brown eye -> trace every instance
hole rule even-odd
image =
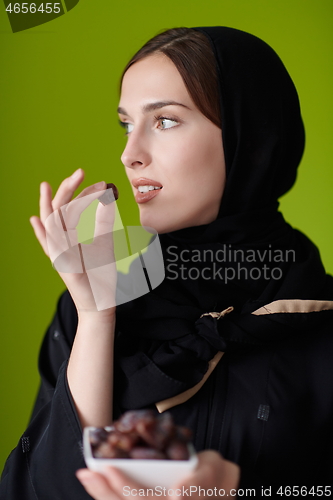
[[[178,121],[170,118],[163,117],[159,117],[158,120],[160,124],[160,127],[162,130],[172,128],[178,125],[179,123]]]

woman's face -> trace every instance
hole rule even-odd
[[[128,135],[127,143],[121,158],[140,210],[140,220],[142,225],[152,227],[160,234],[192,226],[207,224],[216,219],[218,212],[225,183],[225,165],[221,130],[200,112],[193,102],[183,82],[182,78],[172,61],[163,54],[154,54],[132,65],[124,75],[118,113]]]

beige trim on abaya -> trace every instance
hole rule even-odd
[[[291,299],[287,300],[276,300],[252,312],[253,315],[263,315],[281,313],[305,313],[316,312],[333,309],[333,301],[308,300],[296,299]],[[188,400],[196,394],[204,384],[215,368],[223,356],[224,352],[220,351],[210,360],[207,372],[204,375],[201,381],[191,388],[173,397],[166,399],[155,404],[158,411],[161,413]],[[201,316],[209,315],[218,319],[233,311],[233,307],[229,307],[229,308],[219,313],[215,312],[206,313]]]

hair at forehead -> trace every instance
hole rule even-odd
[[[154,37],[145,44],[131,59],[126,66],[122,75],[121,82],[127,70],[135,63],[151,55],[158,54],[163,54],[169,58],[174,64],[179,72],[190,95],[194,103],[201,113],[216,125],[221,128],[220,106],[216,62],[211,46],[206,36],[202,33],[190,28],[174,28],[163,32]]]

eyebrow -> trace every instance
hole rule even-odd
[[[172,105],[181,106],[187,109],[191,109],[189,107],[181,103],[171,100],[167,100],[169,101],[159,101],[147,104],[142,107],[142,111],[145,113],[148,113],[157,109]],[[117,112],[124,115],[128,116],[128,115],[125,109],[121,107],[118,107]]]

